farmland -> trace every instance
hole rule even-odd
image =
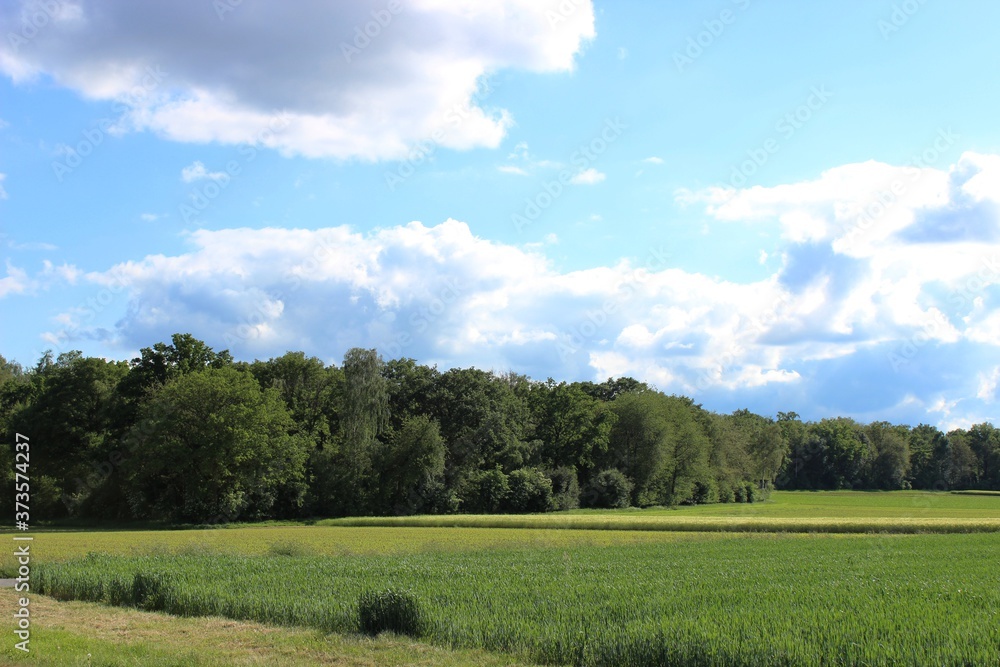
[[[754,506],[757,521],[878,521],[888,529],[876,534],[638,530],[446,527],[287,525],[168,531],[56,531],[37,534],[35,591],[58,598],[133,606],[184,616],[212,617],[352,637],[358,632],[357,602],[362,593],[389,589],[404,591],[417,600],[423,620],[419,638],[423,645],[466,651],[484,650],[525,663],[607,665],[793,665],[987,664],[1000,650],[1000,574],[994,566],[1000,535],[995,532],[956,534],[907,534],[915,521],[989,523],[1000,518],[1000,497],[939,494],[777,493],[772,501]],[[491,519],[602,520],[612,525],[686,517],[692,521],[745,520],[746,505],[713,506],[715,517],[701,508],[565,514]],[[482,664],[488,659],[480,655],[465,664]]]

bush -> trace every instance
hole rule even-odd
[[[132,602],[136,606],[149,611],[161,611],[165,609],[168,588],[164,576],[157,574],[139,572],[134,575],[132,586]]]
[[[462,511],[470,513],[481,513],[490,514],[499,512],[505,503],[510,492],[510,488],[507,476],[499,468],[491,470],[477,471],[470,474],[460,485],[459,495]]]
[[[727,482],[723,482],[718,489],[718,502],[723,503],[732,503],[736,501],[736,497],[732,486]]]
[[[633,485],[629,480],[620,470],[612,468],[598,473],[591,481],[586,498],[587,507],[602,508],[626,508],[630,506],[630,496]]]
[[[576,470],[572,467],[560,467],[548,473],[553,489],[553,510],[567,510],[580,508],[580,489]]]
[[[523,468],[514,471],[508,476],[509,488],[506,505],[509,512],[516,513],[545,512],[553,510],[553,488],[552,481],[543,473],[539,470],[534,468]]]
[[[358,605],[359,628],[364,633],[374,636],[385,631],[416,637],[420,636],[423,629],[423,621],[419,603],[415,596],[410,591],[389,589],[384,591],[366,591],[360,595]]]
[[[719,493],[716,484],[714,480],[707,480],[705,481],[698,481],[694,483],[690,499],[690,504],[708,504],[718,502],[719,498]]]

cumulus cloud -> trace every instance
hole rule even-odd
[[[246,0],[240,3],[141,3],[124,0],[66,0],[28,40],[4,40],[0,46],[0,69],[18,83],[45,75],[89,98],[124,101],[131,109],[125,124],[137,130],[150,129],[169,139],[188,142],[256,143],[296,155],[374,160],[402,158],[417,141],[431,139],[448,148],[496,147],[513,121],[506,111],[485,107],[475,94],[482,76],[508,67],[541,72],[570,71],[583,45],[594,36],[594,9],[588,0],[568,4],[553,0],[504,0],[497,2],[421,0],[390,4],[383,1],[274,3],[263,0]],[[0,5],[0,20],[16,32],[39,7],[35,0],[21,0]],[[280,131],[264,133],[278,115],[287,120]]]
[[[785,315],[783,288],[773,279],[743,286],[667,267],[667,257],[658,249],[637,261],[622,261],[615,265],[560,273],[540,252],[475,237],[465,223],[450,220],[432,227],[416,222],[363,235],[345,227],[315,230],[268,228],[191,232],[191,251],[175,256],[154,255],[85,276],[92,285],[127,284],[128,307],[107,337],[129,349],[168,337],[179,326],[243,357],[278,355],[288,349],[304,349],[336,360],[351,345],[377,346],[387,357],[409,356],[446,365],[514,367],[539,376],[588,377],[606,372],[607,360],[599,354],[622,355],[628,368],[675,379],[674,390],[689,390],[705,383],[737,387],[788,381],[796,371],[782,366],[783,358],[758,342],[769,326]],[[50,331],[52,338],[99,335],[97,330]]]
[[[31,282],[25,270],[14,266],[8,261],[6,265],[6,276],[0,278],[0,299],[13,294],[22,294],[28,291],[31,287]]]
[[[529,175],[528,172],[521,168],[513,165],[502,165],[497,168],[502,173],[523,176]]]
[[[589,168],[576,174],[570,179],[570,183],[577,185],[592,185],[605,181],[606,175],[593,168]]]
[[[221,180],[227,178],[226,172],[209,172],[201,161],[196,161],[189,165],[183,168],[181,172],[181,178],[184,183],[189,183],[204,179],[215,180]],[[155,216],[152,218],[147,218],[144,214],[143,219],[149,219],[156,220]]]
[[[545,244],[518,246],[476,237],[466,223],[452,220],[428,227],[418,221],[361,234],[347,227],[312,230],[283,228],[202,230],[189,234],[190,250],[173,256],[155,255],[80,276],[65,268],[63,276],[99,285],[126,284],[129,305],[111,328],[78,329],[76,336],[104,337],[129,350],[167,337],[181,327],[242,358],[265,357],[300,348],[335,362],[349,346],[377,346],[386,357],[408,356],[438,365],[513,368],[539,378],[596,379],[628,373],[668,391],[691,395],[715,410],[748,407],[769,413],[788,408],[814,417],[841,414],[900,421],[952,423],[989,416],[996,403],[996,369],[1000,338],[1000,242],[987,240],[1000,219],[992,205],[993,159],[966,153],[952,166],[914,171],[879,163],[841,166],[809,181],[735,191],[708,190],[678,194],[689,205],[701,205],[709,219],[768,227],[785,234],[782,245],[767,255],[768,274],[757,280],[733,281],[677,268],[662,250],[605,266],[563,271],[545,255]],[[951,225],[945,233],[934,233],[936,223],[972,219],[975,225]],[[897,198],[874,208],[884,187]],[[892,184],[900,178],[915,178],[902,190]],[[27,279],[8,270],[12,286]]]

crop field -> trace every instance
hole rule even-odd
[[[676,508],[657,508],[608,511],[579,510],[573,512],[536,515],[467,515],[404,517],[366,517],[328,520],[321,524],[333,526],[416,526],[429,528],[445,526],[492,528],[562,528],[583,530],[773,532],[876,533],[960,533],[1000,531],[1000,495],[914,492],[773,492],[771,501],[748,504],[715,504]]]
[[[413,593],[425,618],[420,636],[437,645],[486,649],[549,664],[626,665],[862,665],[993,664],[1000,648],[1000,575],[995,565],[1000,535],[803,536],[736,536],[706,541],[618,546],[428,553],[397,556],[313,557],[239,556],[91,557],[39,568],[39,591],[58,598],[141,605],[179,615],[208,615],[341,632],[358,631],[357,603],[361,593],[389,588]]]
[[[1000,520],[1000,496],[910,493],[797,493],[777,493],[763,504],[518,516],[332,520],[309,526],[254,526],[170,531],[52,531],[35,533],[32,593],[163,612],[185,617],[211,617],[357,638],[360,627],[359,598],[391,589],[413,602],[417,644],[445,651],[485,651],[523,663],[591,665],[995,665],[1000,652],[1000,535],[993,526]],[[692,523],[680,532],[662,523],[677,520]],[[492,522],[483,527],[448,527],[464,521]],[[410,525],[346,525],[389,521]],[[465,664],[495,659],[485,654]],[[858,526],[880,526],[858,535]],[[810,526],[808,531],[787,529],[789,525]],[[448,653],[447,664],[463,663]],[[44,614],[35,623],[44,629]]]

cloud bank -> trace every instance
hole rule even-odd
[[[481,77],[509,67],[538,72],[569,72],[585,42],[595,36],[593,8],[589,0],[508,0],[486,3],[471,0],[368,0],[355,2],[220,0],[216,2],[104,0],[23,0],[0,4],[0,20],[14,36],[0,42],[0,70],[19,83],[45,76],[91,99],[116,101],[128,110],[119,130],[150,130],[167,139],[186,142],[259,143],[291,155],[372,160],[401,158],[419,141],[431,139],[448,148],[496,147],[513,121],[505,110],[482,107],[475,96]],[[280,132],[266,132],[277,116],[288,122]]]

